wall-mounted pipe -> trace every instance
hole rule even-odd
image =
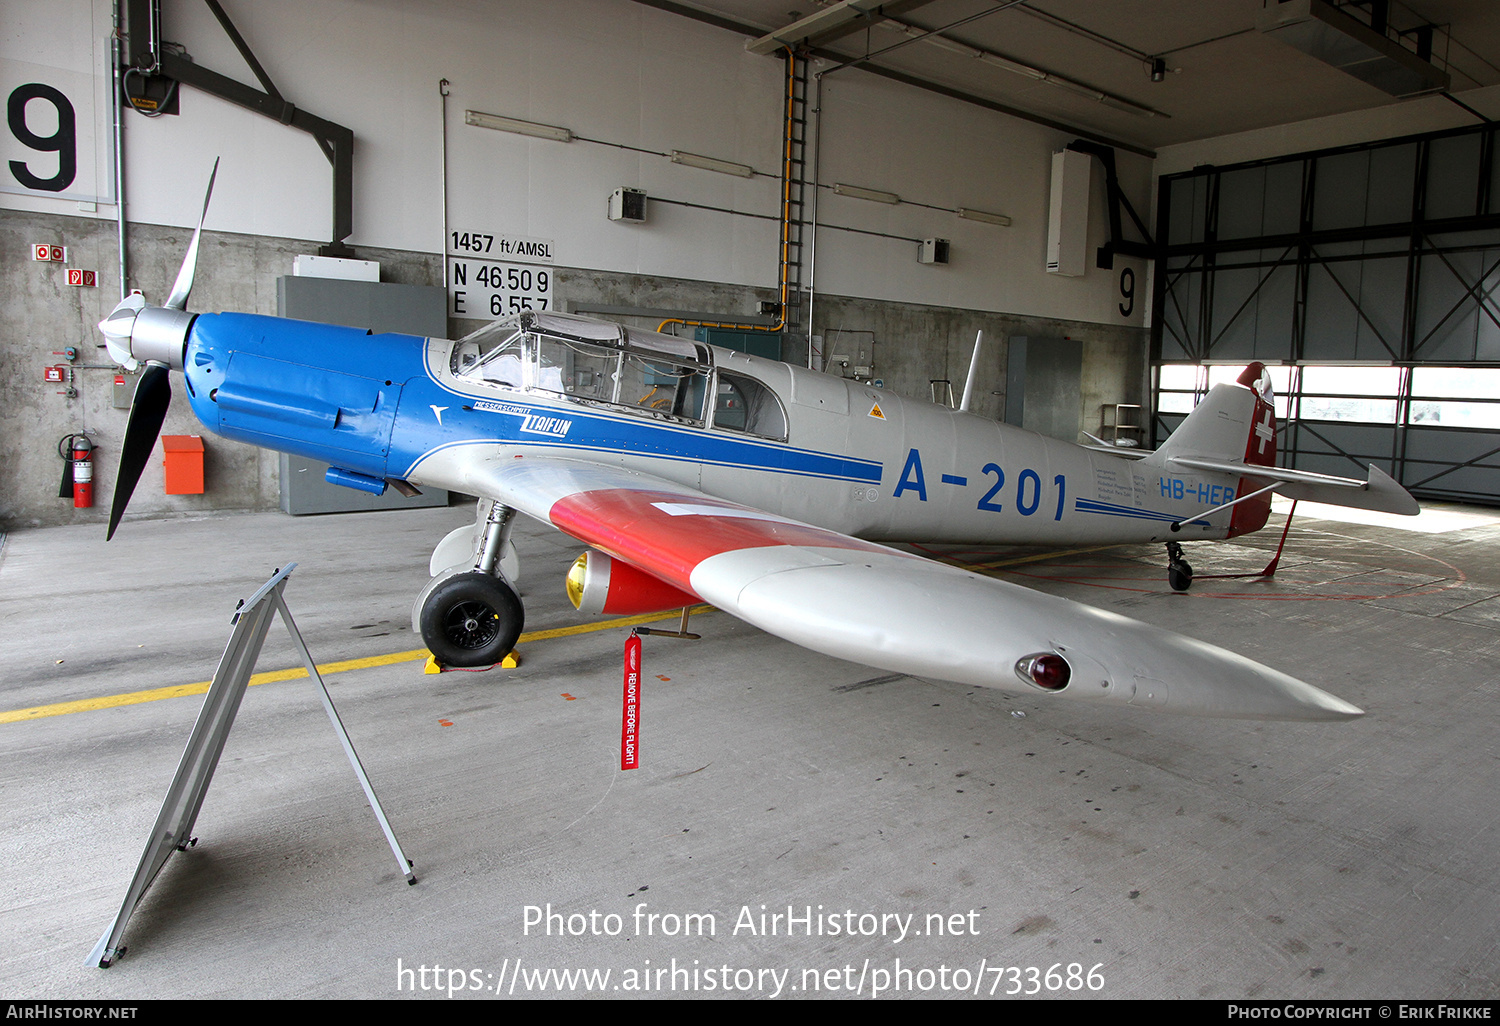
[[[112,111],[112,129],[114,145],[113,162],[115,200],[117,212],[117,238],[119,269],[120,295],[123,300],[129,293],[124,181],[123,130],[121,113],[122,93],[122,76],[121,19],[120,0],[115,0],[113,7],[113,33],[111,39],[111,53],[113,78]]]
[[[798,57],[790,48],[786,48],[787,69],[782,162],[782,194],[780,224],[778,269],[780,310],[775,324],[768,326],[733,321],[713,322],[669,318],[659,324],[657,330],[662,332],[670,324],[774,333],[782,331],[786,328],[791,254],[791,192],[797,161],[793,153],[795,124],[795,89]],[[811,352],[811,335],[809,330],[809,352]]]
[[[807,300],[806,312],[809,343],[807,365],[809,369],[821,369],[814,366],[813,327],[813,310],[815,298],[816,254],[818,223],[817,209],[820,190],[820,169],[822,101],[822,72],[814,75],[814,94],[811,123],[813,127],[812,186],[807,264],[808,276],[806,284]]]
[[[448,214],[447,143],[447,98],[449,94],[449,81],[444,77],[439,83],[439,90],[441,99],[440,181],[442,230],[439,251],[443,269],[443,284],[446,292],[450,284],[447,252],[449,219]]]

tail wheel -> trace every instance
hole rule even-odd
[[[1193,571],[1191,567],[1183,557],[1183,550],[1180,544],[1174,541],[1166,543],[1166,548],[1169,561],[1168,574],[1168,581],[1173,591],[1184,592],[1188,590],[1193,578]]]
[[[1177,592],[1184,592],[1188,590],[1193,578],[1193,571],[1190,565],[1184,560],[1179,559],[1172,562],[1168,569],[1168,579],[1171,589]]]
[[[524,625],[524,608],[516,592],[503,580],[478,571],[448,577],[429,594],[421,610],[420,629],[424,642],[440,664],[456,667],[487,667],[498,663],[512,651]]]

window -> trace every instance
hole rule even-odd
[[[630,352],[625,357],[621,379],[620,404],[655,413],[699,423],[703,422],[706,375],[700,367],[681,364],[667,359]]]
[[[786,416],[779,401],[772,390],[754,379],[720,371],[718,378],[713,427],[776,440],[785,440],[787,436]]]
[[[512,388],[520,388],[523,382],[522,373],[522,336],[519,334],[486,354],[477,365],[467,372],[467,376],[480,378],[485,381]]]
[[[618,404],[660,417],[688,421],[701,425],[706,417],[707,380],[711,362],[706,348],[690,340],[635,328],[625,329],[625,350]]]
[[[521,386],[522,333],[514,320],[491,323],[455,343],[450,358],[450,369],[455,375],[481,379],[513,387]]]
[[[1491,430],[1500,428],[1500,369],[1472,367],[1437,367],[1419,366],[1412,369],[1412,396],[1408,423],[1429,426],[1473,428]]]
[[[1164,364],[1159,367],[1157,406],[1158,413],[1186,414],[1192,411],[1203,388],[1200,378],[1201,366],[1192,364]]]
[[[535,388],[600,402],[613,402],[621,358],[619,351],[574,340],[535,335],[537,355]]]
[[[689,340],[549,311],[529,311],[484,327],[454,344],[450,361],[452,372],[468,381],[554,393],[573,399],[620,406],[634,413],[702,425],[705,419],[711,362],[707,349]]]
[[[1301,419],[1394,424],[1396,417],[1396,397],[1400,391],[1400,368],[1389,366],[1304,366],[1302,370],[1301,395],[1299,415]]]

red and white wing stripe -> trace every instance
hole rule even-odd
[[[549,509],[547,519],[561,530],[609,554],[639,567],[686,591],[694,591],[694,572],[707,560],[727,552],[754,551],[767,556],[762,550],[782,547],[851,549],[885,551],[881,547],[826,530],[686,490],[672,491],[617,486],[584,491],[558,499]]]

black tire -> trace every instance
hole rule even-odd
[[[493,666],[512,651],[524,625],[524,608],[515,591],[504,580],[479,572],[468,572],[448,578],[430,593],[421,611],[420,627],[423,640],[438,662],[446,666],[471,668]]]
[[[1193,572],[1191,567],[1186,561],[1178,560],[1171,563],[1168,570],[1168,580],[1173,591],[1184,592],[1188,590],[1193,578]]]

